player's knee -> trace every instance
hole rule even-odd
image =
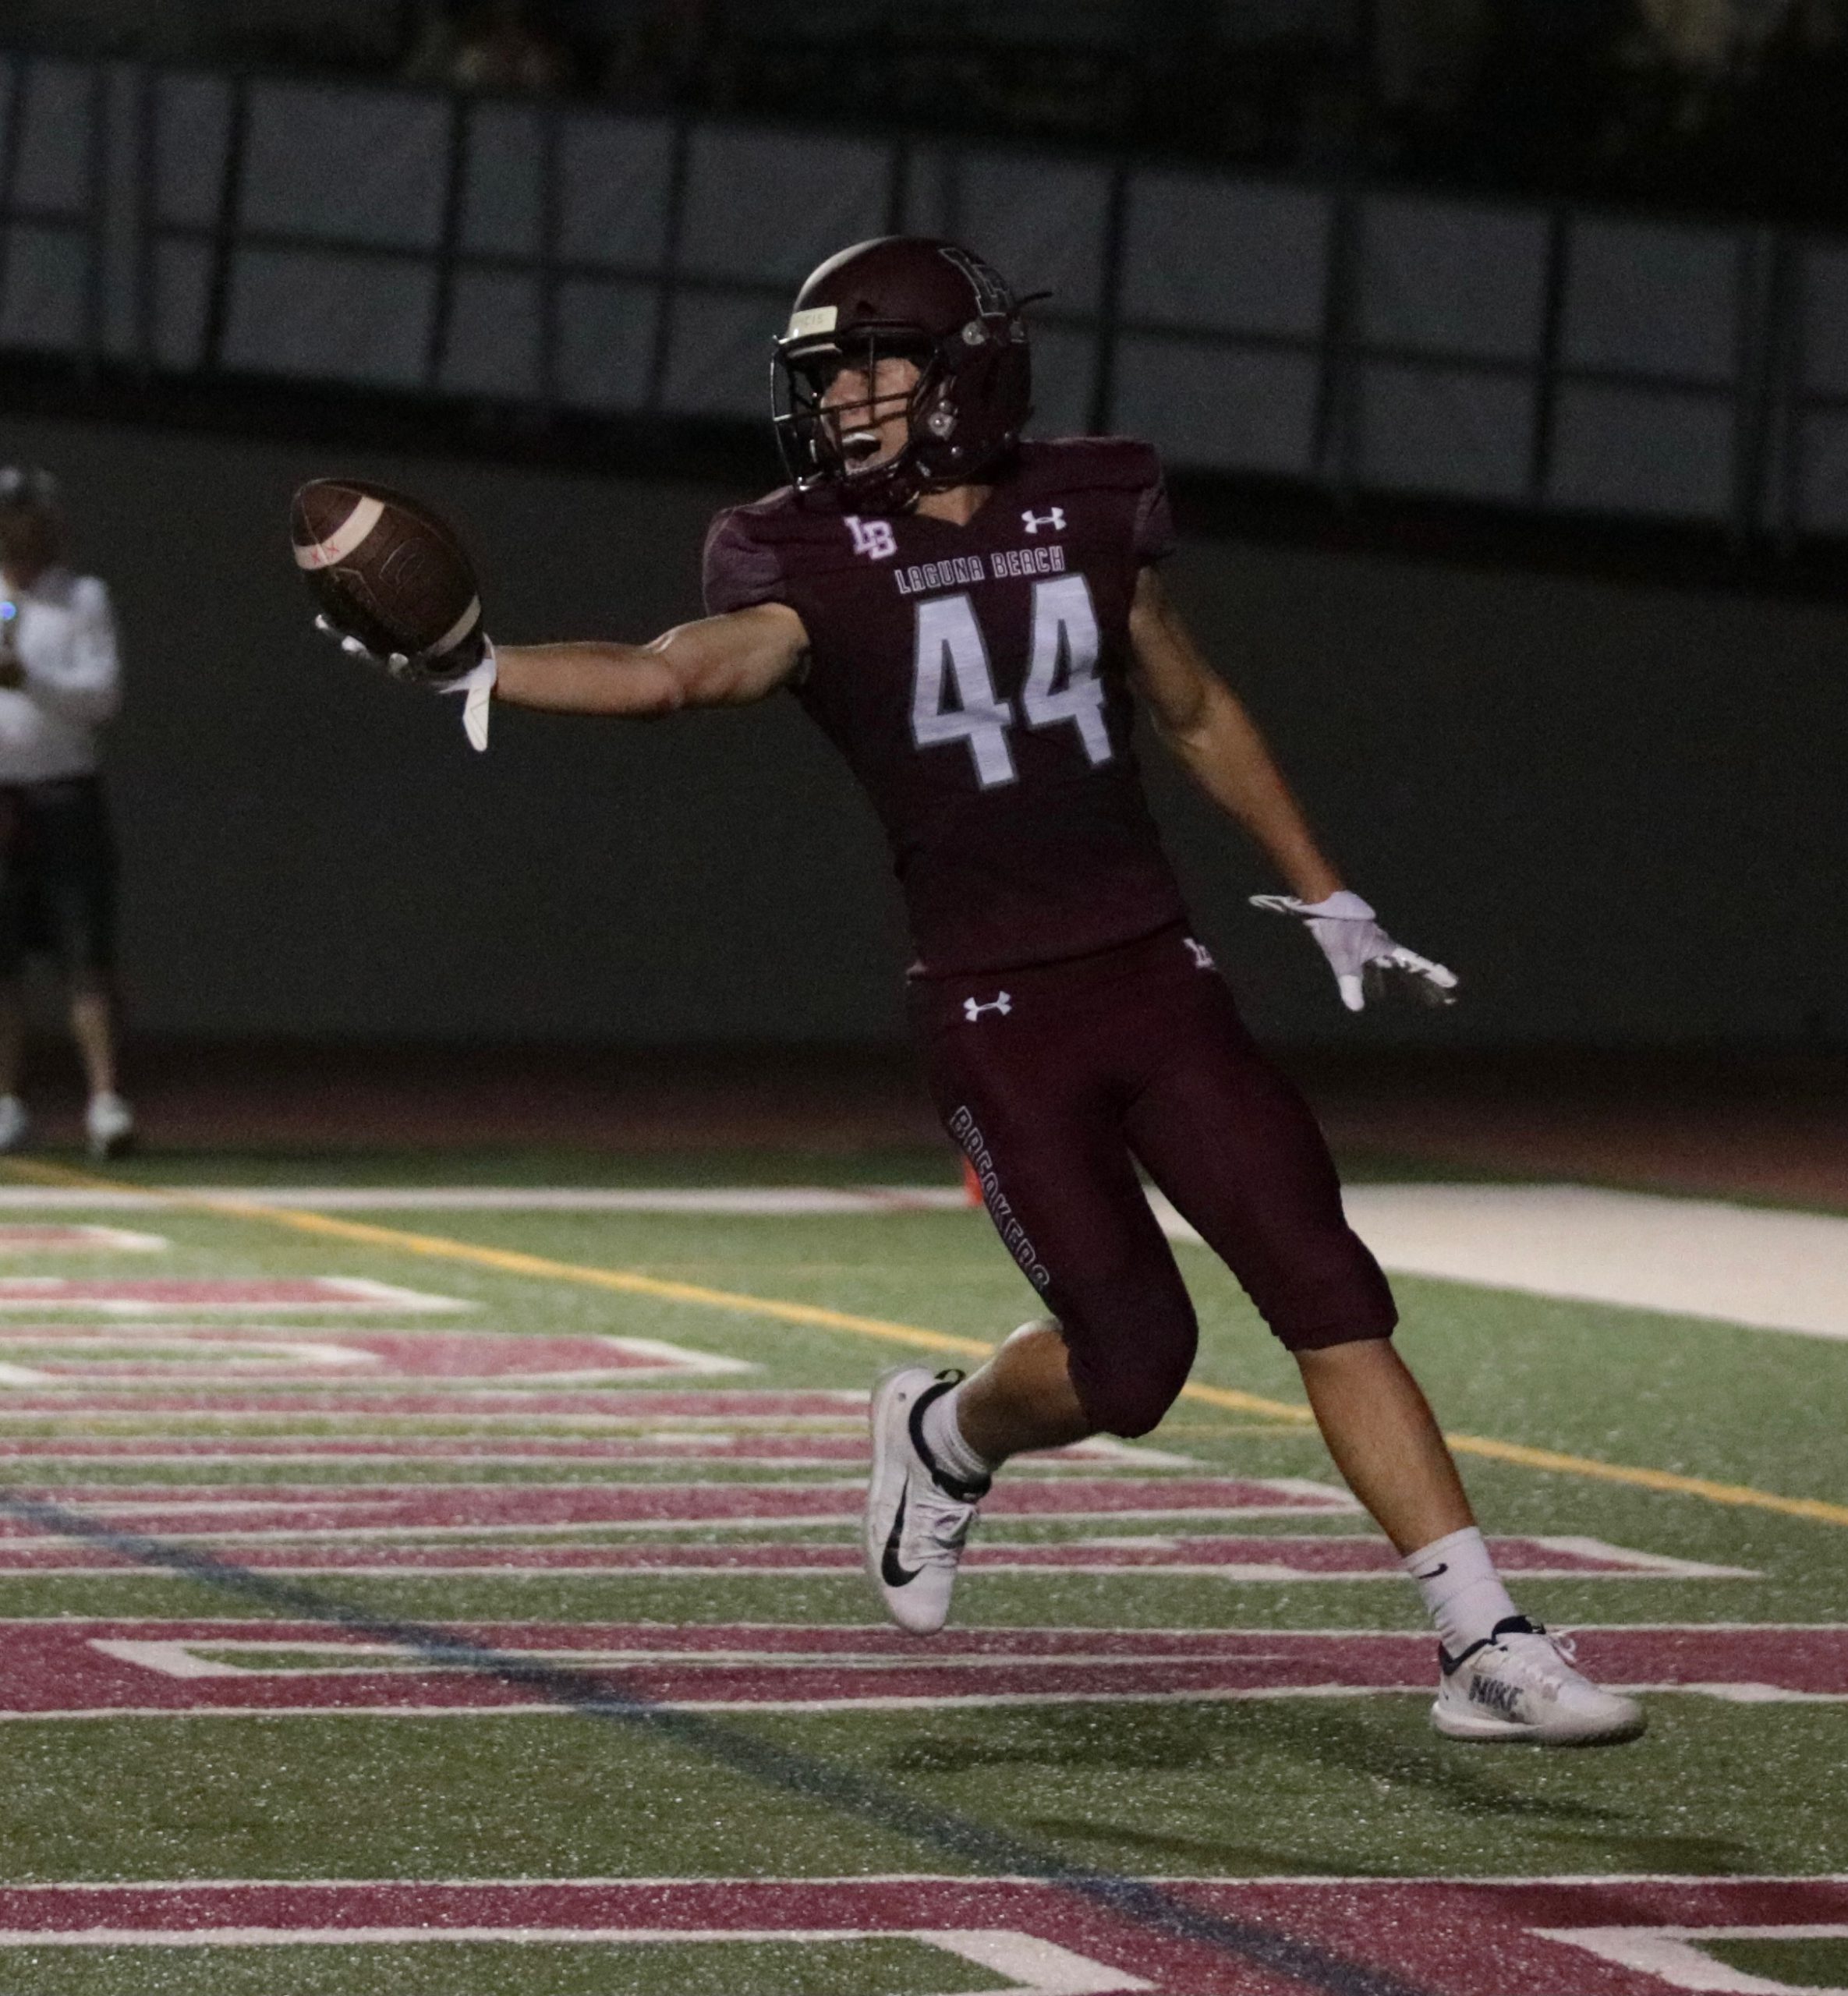
[[[1179,1393],[1178,1382],[1170,1390],[1141,1382],[1119,1390],[1113,1397],[1110,1411],[1097,1423],[1101,1431],[1119,1438],[1133,1439],[1148,1434],[1159,1425]]]
[[[1083,1396],[1087,1413],[1099,1431],[1124,1439],[1134,1439],[1147,1434],[1157,1427],[1178,1396],[1185,1376],[1178,1378],[1117,1377],[1107,1381],[1095,1395]]]
[[[1389,1336],[1397,1322],[1397,1313],[1390,1283],[1372,1255],[1350,1230],[1331,1233],[1319,1254],[1303,1256],[1285,1282],[1277,1283],[1261,1295],[1252,1285],[1253,1297],[1275,1336],[1292,1352]]]
[[[1191,1366],[1197,1337],[1191,1318],[1166,1328],[1166,1335],[1152,1338],[1124,1340],[1100,1360],[1073,1368],[1074,1382],[1086,1415],[1098,1431],[1130,1439],[1145,1434],[1157,1426],[1178,1397]]]

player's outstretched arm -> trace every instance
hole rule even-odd
[[[1432,1005],[1453,1003],[1458,981],[1447,968],[1396,943],[1379,924],[1367,901],[1347,890],[1322,850],[1259,730],[1236,696],[1208,664],[1152,567],[1140,574],[1130,619],[1135,681],[1159,734],[1204,791],[1248,830],[1294,890],[1290,896],[1254,896],[1254,905],[1301,919],[1328,960],[1343,1002],[1351,1011],[1363,1009],[1366,994],[1397,985]]]
[[[1251,834],[1294,892],[1305,902],[1319,902],[1343,887],[1340,878],[1323,852],[1258,727],[1230,688],[1209,666],[1152,566],[1141,570],[1129,621],[1136,684],[1159,735],[1202,789]]]
[[[766,697],[793,677],[807,650],[807,634],[798,614],[781,603],[768,603],[676,626],[645,646],[598,642],[495,646],[496,698],[512,704],[543,710],[639,718],[660,717],[687,707],[741,705]]]

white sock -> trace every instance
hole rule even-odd
[[[1407,1555],[1402,1564],[1418,1586],[1445,1649],[1453,1656],[1490,1636],[1497,1624],[1519,1612],[1501,1581],[1479,1529],[1471,1526],[1447,1535]]]
[[[963,1483],[980,1483],[987,1478],[993,1467],[971,1447],[961,1432],[955,1406],[963,1387],[960,1385],[933,1400],[923,1412],[921,1424],[925,1443],[936,1465],[951,1478]]]

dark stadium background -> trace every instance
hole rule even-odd
[[[181,366],[121,334],[107,255],[83,278],[85,317],[61,343],[19,302],[48,235],[108,222],[107,161],[62,219],[33,207],[30,92],[116,105],[178,75],[257,94],[290,77],[335,94],[443,81],[434,16],[415,8],[95,5],[11,9],[0,196],[15,216],[0,280],[0,455],[48,463],[69,482],[81,558],[112,582],[125,627],[130,694],[108,756],[125,862],[123,983],[151,1137],[207,1134],[285,1110],[335,1073],[439,1094],[503,1078],[519,1120],[543,1095],[587,1129],[653,1078],[755,1076],[799,1118],[861,1095],[922,1129],[899,1038],[901,936],[871,817],[791,704],[625,730],[501,713],[489,757],[468,755],[450,710],[356,677],[313,641],[283,532],[288,493],[302,477],[338,469],[402,483],[465,521],[484,568],[492,628],[508,636],[643,635],[696,610],[699,540],[714,508],[776,481],[765,424],[744,414],[593,416],[540,401],[294,377],[269,384],[211,350]],[[1848,735],[1839,529],[1780,455],[1802,416],[1803,360],[1743,352],[1728,388],[1758,456],[1706,462],[1700,432],[1632,444],[1618,504],[1563,504],[1544,490],[1394,491],[1361,455],[1301,476],[1181,466],[1177,590],[1269,731],[1335,851],[1398,932],[1459,969],[1467,1001],[1451,1014],[1343,1017],[1302,939],[1244,908],[1270,882],[1151,751],[1155,789],[1200,919],[1258,1025],[1364,1124],[1374,1100],[1407,1102],[1406,1140],[1437,1092],[1504,1103],[1578,1100],[1733,1116],[1839,1100],[1848,1005],[1841,744]],[[1577,218],[1727,232],[1761,347],[1815,322],[1848,195],[1763,137],[1780,104],[1829,108],[1844,87],[1839,9],[1722,9],[1733,39],[1703,54],[1655,35],[1650,9],[1647,8],[564,8],[531,19],[558,60],[537,115],[667,119],[678,131],[818,133],[915,146],[947,176],[963,154],[1232,177],[1359,202],[1404,193],[1577,227]]]

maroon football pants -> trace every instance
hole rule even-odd
[[[1132,1436],[1154,1428],[1181,1389],[1195,1356],[1198,1324],[1181,1272],[1141,1187],[1138,1163],[1232,1270],[1283,1345],[1295,1351],[1390,1335],[1397,1315],[1384,1274],[1345,1221],[1336,1173],[1317,1124],[1298,1093],[1262,1058],[1205,950],[1177,928],[1097,955],[966,979],[918,980],[911,987],[912,1011],[940,1115],[977,1172],[996,1228],[1066,1336],[1074,1385],[1088,1416],[1101,1431]]]

